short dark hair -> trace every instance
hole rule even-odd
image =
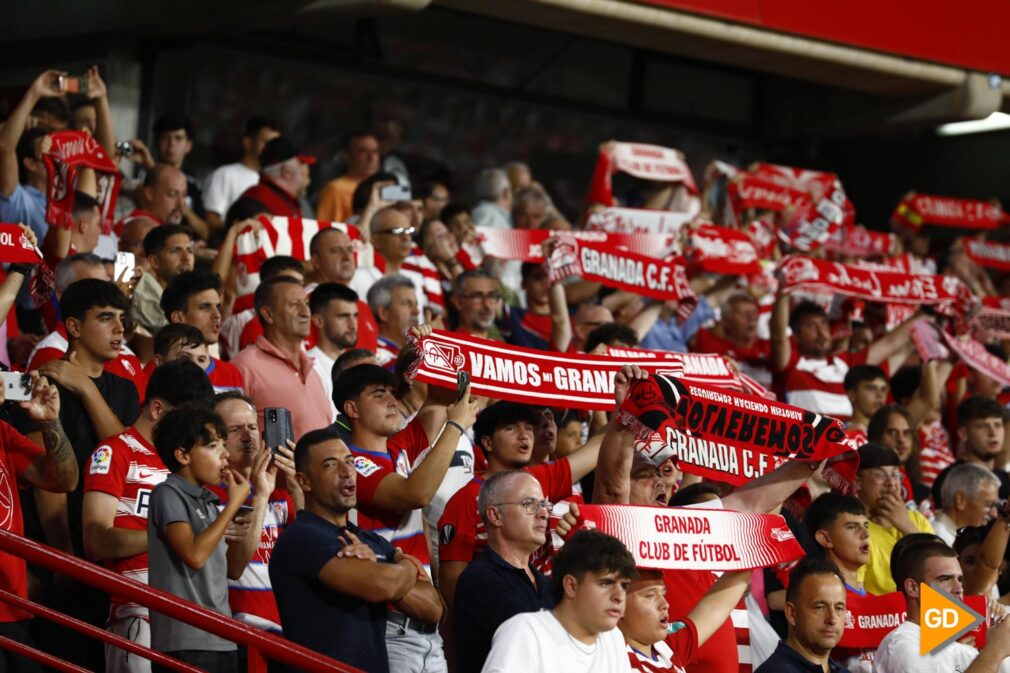
[[[413,190],[413,197],[419,199],[424,199],[431,196],[437,186],[445,186],[440,180],[425,179],[419,182]]]
[[[247,118],[244,127],[243,137],[254,138],[262,129],[266,128],[279,131],[280,127],[276,119],[270,117],[254,115]]]
[[[269,258],[262,263],[259,270],[260,281],[262,282],[281,275],[285,271],[296,271],[304,277],[305,267],[301,261],[291,256],[282,255],[278,255]]]
[[[220,416],[206,407],[185,405],[176,408],[165,414],[155,427],[153,441],[158,454],[170,471],[177,472],[181,466],[174,454],[178,448],[187,453],[200,444],[205,444],[214,440],[214,434],[223,439],[227,436],[227,431]]]
[[[669,501],[668,505],[672,507],[682,507],[702,502],[702,496],[711,495],[718,497],[722,497],[722,491],[718,486],[710,482],[698,482],[678,489],[673,493]]]
[[[301,287],[299,282],[287,276],[274,276],[259,283],[254,292],[254,312],[261,325],[265,328],[267,324],[262,316],[261,309],[268,306],[272,300],[275,287],[282,284],[292,284]]]
[[[163,133],[178,130],[185,130],[188,139],[193,139],[194,133],[192,124],[188,117],[178,115],[162,114],[156,121],[153,127],[154,136],[156,141]]]
[[[554,560],[552,573],[554,600],[559,604],[565,595],[563,581],[566,576],[570,575],[580,582],[584,580],[586,573],[616,573],[622,577],[633,579],[636,575],[635,560],[631,553],[623,543],[615,537],[594,529],[578,531],[568,539]]]
[[[450,202],[440,211],[439,216],[440,220],[447,224],[449,220],[462,213],[470,214],[471,210],[467,205],[461,202]]]
[[[789,326],[794,332],[798,331],[800,323],[806,318],[812,316],[819,316],[828,317],[825,309],[817,303],[809,301],[802,301],[793,308],[790,314],[789,321]]]
[[[158,255],[165,247],[169,238],[176,235],[184,234],[192,240],[196,238],[194,231],[188,226],[180,224],[162,224],[151,229],[145,236],[143,240],[143,248],[145,256]]]
[[[861,383],[882,379],[887,383],[887,376],[885,371],[877,365],[861,364],[853,367],[846,373],[843,384],[845,392],[857,390]]]
[[[346,370],[354,366],[354,363],[360,362],[367,359],[376,357],[373,351],[363,348],[352,348],[343,352],[334,362],[331,372],[333,382]]]
[[[19,182],[24,183],[28,180],[27,170],[24,165],[24,159],[36,159],[36,147],[37,141],[47,135],[46,131],[40,128],[32,128],[24,131],[16,146],[16,155],[18,164],[19,176]]]
[[[371,131],[364,129],[353,129],[343,135],[342,149],[349,151],[354,140],[366,137],[376,137],[376,134]]]
[[[898,590],[905,594],[904,581],[909,578],[915,580],[917,584],[923,582],[923,575],[926,563],[930,559],[935,557],[950,558],[957,558],[956,552],[942,540],[930,539],[911,544],[903,550],[896,562],[892,567],[893,577]]]
[[[36,116],[40,113],[47,113],[64,123],[69,123],[70,119],[70,115],[68,107],[65,101],[59,97],[39,98],[31,110],[31,116]]]
[[[478,267],[464,271],[456,276],[452,283],[451,295],[458,296],[462,293],[465,282],[471,279],[488,279],[500,284],[500,280],[482,268]]]
[[[889,571],[892,578],[896,577],[899,573],[898,569],[898,565],[905,550],[923,542],[936,541],[942,541],[942,539],[934,533],[913,533],[902,537],[897,541],[892,549],[889,561]]]
[[[154,336],[153,352],[163,358],[167,356],[174,345],[179,344],[184,348],[194,348],[206,343],[201,331],[194,326],[184,323],[169,323],[157,331]]]
[[[888,467],[892,466],[901,467],[900,459],[896,451],[890,447],[878,442],[868,442],[858,449],[859,459],[859,471],[881,467]]]
[[[148,381],[145,394],[145,403],[156,397],[175,407],[187,404],[209,408],[214,397],[214,390],[205,372],[197,364],[185,359],[180,359],[161,365],[155,369]]]
[[[978,395],[974,395],[964,399],[957,405],[956,412],[957,419],[959,427],[964,427],[974,420],[985,419],[997,417],[1003,419],[1003,407],[995,400],[988,397]]]
[[[329,428],[323,428],[310,431],[304,434],[297,442],[294,451],[294,459],[296,471],[305,473],[307,469],[307,461],[311,448],[327,441],[336,440],[343,441],[341,437],[336,431]]]
[[[529,422],[535,429],[542,418],[542,407],[536,407],[525,404],[509,401],[499,401],[489,405],[479,413],[473,426],[474,440],[474,445],[482,447],[482,438],[491,437],[497,429],[504,425],[519,422]]]
[[[607,344],[608,346],[616,342],[621,342],[627,344],[632,347],[636,347],[639,343],[638,335],[631,327],[619,323],[612,322],[602,324],[593,329],[587,337],[584,352],[592,352],[595,348],[601,344]]]
[[[310,256],[318,253],[321,239],[326,235],[332,233],[341,233],[345,235],[349,235],[344,231],[337,227],[325,227],[316,232],[310,240],[309,251]]]
[[[70,284],[64,291],[59,301],[61,314],[65,325],[68,318],[72,318],[83,321],[88,311],[96,307],[110,307],[125,311],[129,310],[129,301],[119,288],[113,282],[94,278],[85,278]]]
[[[920,387],[922,375],[921,367],[913,365],[909,365],[900,368],[892,374],[889,384],[891,394],[897,403],[903,404],[915,394],[916,390]]]
[[[859,499],[851,495],[845,495],[831,491],[823,494],[813,501],[805,513],[804,522],[812,537],[818,530],[825,529],[831,526],[841,514],[849,514],[858,516],[867,514],[865,507]]]
[[[548,271],[544,262],[523,262],[521,266],[520,273],[521,281],[524,282],[531,276],[537,272],[542,271],[547,275]]]
[[[221,291],[221,279],[216,273],[200,271],[186,271],[176,276],[164,289],[160,302],[160,306],[165,316],[170,319],[171,314],[175,311],[186,312],[190,297],[210,289]]]
[[[310,309],[311,313],[316,314],[321,313],[328,306],[331,301],[340,300],[351,303],[356,305],[359,299],[358,294],[352,289],[345,285],[337,283],[327,282],[318,285],[313,291],[310,297]]]
[[[387,386],[396,391],[398,385],[394,374],[378,365],[368,364],[363,364],[344,370],[333,382],[332,400],[338,411],[343,413],[345,403],[350,400],[356,400],[369,386]]]
[[[361,181],[356,187],[352,197],[352,212],[359,215],[367,206],[371,198],[372,188],[375,183],[389,181],[398,182],[397,176],[389,171],[380,171]]]
[[[84,192],[75,191],[73,214],[76,218],[88,212],[100,209],[100,205],[97,199]]]
[[[801,560],[797,566],[790,572],[788,586],[786,592],[786,602],[794,602],[801,588],[804,581],[807,577],[818,575],[832,575],[837,578],[844,588],[845,582],[837,566],[828,559],[821,557],[812,557],[808,556]]]

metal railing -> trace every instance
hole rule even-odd
[[[261,669],[265,657],[309,673],[362,673],[359,669],[341,663],[273,634],[253,628],[226,616],[91,563],[6,531],[0,530],[0,550],[83,583],[94,587],[246,647],[250,671]],[[13,606],[149,659],[154,663],[185,673],[196,673],[201,670],[97,627],[73,618],[0,589],[0,600]],[[87,670],[15,641],[0,636],[0,648],[25,656],[56,670],[76,673]]]

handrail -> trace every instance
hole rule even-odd
[[[10,651],[42,664],[49,668],[62,673],[91,673],[89,670],[71,663],[27,645],[11,639],[4,636],[0,636],[0,649]]]
[[[21,558],[35,565],[41,566],[163,614],[254,650],[259,650],[265,656],[310,673],[363,673],[360,669],[341,663],[273,634],[253,628],[226,616],[91,563],[4,530],[0,530],[0,550]]]

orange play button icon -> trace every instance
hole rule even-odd
[[[924,655],[941,648],[956,640],[982,623],[984,617],[945,591],[920,583],[920,654]]]

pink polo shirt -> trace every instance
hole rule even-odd
[[[268,407],[283,407],[291,411],[293,428],[296,440],[309,431],[326,427],[333,422],[332,408],[324,389],[322,381],[314,369],[312,358],[302,350],[297,351],[299,360],[297,365],[263,335],[233,358],[231,362],[240,372],[245,382],[245,391],[254,401],[257,409],[259,425],[263,428],[263,410]]]

